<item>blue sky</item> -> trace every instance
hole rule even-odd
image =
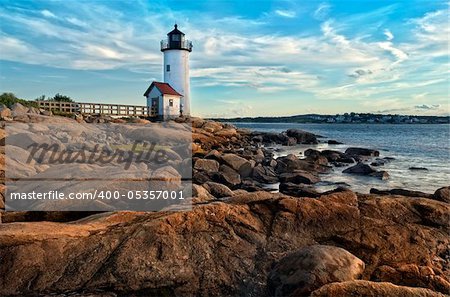
[[[304,114],[309,113],[331,114],[349,112],[375,112],[409,114],[449,114],[449,3],[445,1],[375,1],[371,0],[333,1],[102,1],[16,1],[0,0],[0,92],[12,92],[22,98],[33,99],[43,94],[51,96],[59,92],[80,101],[145,105],[143,94],[151,80],[162,80],[162,54],[159,49],[159,43],[177,22],[179,27],[194,44],[191,60],[192,113],[202,117],[219,116],[225,117]]]

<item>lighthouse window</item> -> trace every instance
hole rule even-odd
[[[169,99],[169,106],[172,107],[173,107],[173,99]]]
[[[178,34],[174,34],[176,35],[172,35],[172,40],[175,41],[180,41],[180,35]]]
[[[166,71],[169,72],[170,72],[170,65],[166,65]]]

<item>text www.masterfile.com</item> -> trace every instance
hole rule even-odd
[[[185,198],[182,191],[158,190],[139,190],[117,191],[102,191],[96,190],[91,192],[73,192],[67,193],[58,191],[38,192],[34,191],[30,192],[18,192],[10,193],[9,198],[11,200],[117,200],[121,199],[140,200],[184,200]]]

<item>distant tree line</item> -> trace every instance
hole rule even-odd
[[[41,96],[35,99],[37,101],[50,101],[67,102],[73,102],[75,101],[68,96],[58,93],[53,97],[47,97],[44,95]]]
[[[38,104],[34,101],[50,101],[69,102],[73,102],[75,101],[68,96],[58,93],[54,95],[56,96],[51,97],[47,97],[43,95],[37,98],[33,101],[19,98],[14,94],[9,92],[6,92],[0,95],[0,104],[2,104],[8,107],[16,103],[19,103],[25,106],[32,107],[30,106],[36,107],[37,105]]]

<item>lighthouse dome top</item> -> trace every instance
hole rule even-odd
[[[173,30],[167,34],[167,40],[162,40],[161,43],[161,51],[163,52],[169,50],[185,50],[191,52],[192,50],[192,42],[186,39],[185,38],[185,34],[178,29],[178,25],[176,23]]]
[[[182,35],[186,35],[184,33],[179,30],[178,31],[178,26],[176,23],[174,26],[174,29],[167,34],[168,36],[176,34]]]

